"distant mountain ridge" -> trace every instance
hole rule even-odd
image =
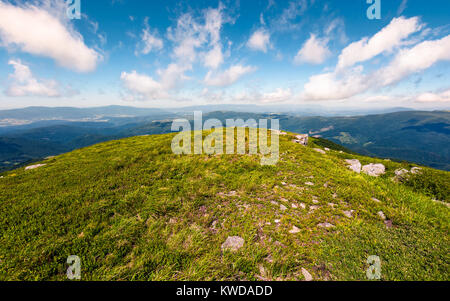
[[[215,118],[220,120],[241,118],[245,119],[278,118],[282,129],[294,132],[308,133],[312,136],[319,136],[344,146],[351,150],[365,155],[409,161],[445,170],[450,170],[450,111],[409,111],[349,117],[302,116],[282,113],[255,113],[228,111],[204,112],[204,119]],[[33,122],[26,124],[0,127],[0,169],[9,169],[22,164],[105,141],[140,135],[170,133],[172,120],[176,118],[192,118],[192,111],[183,111],[178,113],[161,110],[114,106],[109,107],[81,109],[75,108],[44,108],[36,107],[5,111],[0,111],[0,119],[29,118]],[[54,119],[59,115],[63,120]]]

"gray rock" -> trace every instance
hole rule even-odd
[[[327,153],[323,150],[318,148],[314,148],[315,151],[321,153],[321,154],[325,154]]]
[[[281,206],[280,204],[280,210],[282,211],[286,211],[287,209],[287,207],[282,204]]]
[[[347,211],[343,211],[343,213],[346,217],[351,218],[353,217],[353,214],[354,210],[351,210]]]
[[[386,220],[387,219],[385,215],[382,211],[380,211],[377,213],[379,217],[383,220]]]
[[[289,231],[290,234],[295,234],[300,232],[300,229],[298,228],[299,227],[293,226],[292,230]]]
[[[362,167],[362,171],[366,174],[370,176],[378,177],[379,176],[385,174],[385,166],[382,164],[370,164]]]
[[[237,251],[241,248],[243,247],[245,241],[244,240],[244,239],[238,236],[231,236],[233,237],[228,237],[226,241],[221,246],[223,251],[227,250],[233,252]]]
[[[372,201],[379,203],[381,203],[381,201],[375,198],[371,198]]]
[[[361,168],[362,166],[359,160],[355,159],[347,159],[346,162],[350,165],[349,168],[355,172],[359,173],[361,172]]]
[[[306,182],[305,185],[312,186],[316,185],[315,184],[311,182]]]
[[[421,171],[422,169],[418,167],[413,167],[410,172],[413,174],[417,174],[421,173]]]
[[[325,223],[318,224],[319,227],[326,228],[330,228],[335,227],[334,225],[327,222]]]
[[[306,205],[303,203],[301,203],[299,204],[300,208],[305,209],[306,209]]]
[[[302,134],[304,135],[298,135],[294,137],[297,139],[293,141],[296,143],[298,143],[303,145],[306,146],[308,145],[309,135],[307,134]]]
[[[313,279],[312,275],[305,269],[303,268],[302,267],[301,271],[305,279],[305,281],[312,281]]]
[[[31,170],[41,167],[46,166],[46,164],[39,164],[35,165],[32,165],[25,168],[25,170]]]

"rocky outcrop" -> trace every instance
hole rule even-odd
[[[297,138],[293,141],[296,143],[298,143],[302,145],[307,146],[308,144],[309,136],[308,134],[304,134],[302,135],[298,135],[294,137]]]
[[[399,182],[403,182],[407,180],[411,176],[409,175],[420,174],[422,169],[418,167],[414,167],[409,171],[406,169],[399,169],[395,170],[395,176],[393,179],[394,181]]]
[[[355,172],[360,173],[361,171],[362,166],[359,160],[355,159],[346,159],[348,160],[344,160],[349,164],[349,168]]]
[[[362,172],[370,176],[378,177],[379,176],[385,174],[385,166],[382,164],[370,164],[362,167]]]

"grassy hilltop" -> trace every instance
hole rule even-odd
[[[260,155],[174,155],[171,150],[171,141],[175,134],[136,137],[102,143],[40,162],[47,165],[31,170],[19,169],[0,174],[0,280],[66,280],[67,256],[76,254],[81,258],[82,280],[304,280],[306,270],[316,280],[366,280],[367,259],[371,254],[381,257],[381,280],[450,280],[449,207],[450,174],[446,172],[423,167],[421,173],[402,183],[393,182],[394,171],[400,168],[412,169],[412,165],[359,156],[322,139],[311,139],[308,147],[292,142],[294,134],[280,136],[280,160],[276,166],[260,166]],[[377,178],[351,171],[344,160],[356,158],[363,164],[380,163],[386,165],[386,174]],[[240,236],[245,244],[236,252],[222,251],[221,245],[231,236]],[[332,148],[323,155],[313,148]],[[385,215],[386,221],[380,217],[379,211]]]

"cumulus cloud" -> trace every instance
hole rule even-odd
[[[304,90],[302,94],[302,99],[313,100],[328,100],[345,99],[362,92],[368,88],[370,83],[368,83],[366,78],[361,75],[362,67],[358,68],[355,68],[346,72],[345,76],[338,76],[336,73],[332,72],[321,74],[310,77],[309,81],[304,86]]]
[[[323,63],[331,54],[327,46],[327,39],[318,39],[315,34],[311,34],[310,38],[306,41],[302,47],[298,52],[293,61],[298,64],[304,63],[319,64]]]
[[[258,29],[260,30],[255,31],[250,38],[247,43],[247,47],[248,47],[253,50],[257,51],[261,51],[265,53],[267,52],[268,47],[270,47],[270,35],[267,31],[263,29]]]
[[[121,77],[122,83],[129,93],[126,99],[133,100],[148,100],[167,99],[172,98],[170,92],[178,87],[182,81],[183,81],[189,78],[184,74],[189,67],[181,65],[172,62],[166,69],[160,69],[156,71],[159,76],[159,80],[156,80],[149,76],[144,74],[137,73],[137,71],[127,72],[122,72]]]
[[[11,60],[7,63],[14,67],[14,73],[9,76],[11,83],[6,89],[5,94],[12,97],[27,96],[42,96],[51,97],[62,96],[58,90],[58,85],[56,81],[52,80],[39,80],[34,77],[29,67],[25,65],[19,60]]]
[[[342,52],[335,70],[331,72],[311,76],[305,85],[300,99],[309,100],[335,100],[346,99],[365,92],[393,85],[413,74],[424,71],[440,61],[450,61],[450,35],[436,40],[420,41],[414,38],[407,40],[410,35],[421,30],[422,26],[417,17],[406,19],[401,17],[395,19],[388,25],[369,39],[365,38],[346,47]],[[365,72],[362,65],[354,65],[371,59],[382,53],[390,52],[395,48],[400,48],[388,64],[376,70]]]
[[[422,42],[411,48],[401,50],[388,65],[373,72],[365,74],[362,66],[355,67],[341,72],[332,72],[316,75],[311,77],[304,87],[303,98],[313,100],[319,100],[344,99],[369,90],[385,87],[396,83],[413,74],[427,69],[439,61],[450,61],[450,35],[438,40],[428,41]]]
[[[200,62],[206,67],[211,69],[209,74],[211,75],[213,70],[218,68],[224,61],[224,55],[222,51],[222,46],[220,38],[220,34],[223,24],[231,21],[224,15],[221,4],[217,9],[210,8],[202,12],[201,16],[197,18],[191,13],[186,13],[177,18],[176,26],[167,28],[167,38],[175,44],[171,56],[173,61],[165,68],[157,70],[158,80],[144,74],[140,74],[136,71],[128,72],[122,72],[121,76],[121,80],[129,94],[124,97],[130,100],[148,100],[176,98],[173,92],[179,88],[185,80],[191,79],[185,74],[188,70],[192,70],[195,63]],[[163,43],[150,38],[151,49],[160,48]],[[229,78],[220,78],[224,80],[232,81],[241,75],[229,74]],[[209,78],[210,81],[218,83],[219,79],[215,79]]]
[[[252,72],[257,69],[251,66],[233,65],[228,69],[221,73],[217,73],[210,71],[207,74],[204,80],[204,83],[209,86],[223,87],[232,85],[241,77],[246,74]]]
[[[32,4],[15,6],[7,2],[0,1],[0,45],[6,47],[13,49],[19,49],[30,54],[48,57],[54,60],[61,66],[79,72],[86,72],[93,71],[102,58],[100,54],[94,50],[86,46],[81,35],[72,28],[69,23],[65,22],[61,17],[61,12],[58,6],[59,11],[48,10],[48,7],[39,7]]]
[[[417,96],[416,101],[419,102],[450,102],[450,89],[439,93],[433,93],[431,92],[423,93]]]
[[[401,46],[402,42],[409,36],[422,28],[418,17],[414,17],[407,19],[403,17],[395,18],[385,27],[371,38],[364,38],[356,42],[352,43],[343,50],[339,57],[337,68],[339,70],[355,65],[357,63],[366,61],[386,51],[391,51],[396,47]]]
[[[450,34],[442,39],[422,42],[409,49],[403,49],[398,53],[390,64],[386,67],[377,72],[379,79],[380,85],[384,86],[395,83],[412,74],[427,69],[439,61],[445,60],[446,61],[450,60]]]
[[[122,82],[127,89],[131,92],[139,97],[143,98],[143,97],[152,99],[163,98],[167,98],[167,94],[163,88],[162,84],[156,81],[152,78],[146,75],[137,73],[135,70],[130,73],[122,72],[121,77]]]

